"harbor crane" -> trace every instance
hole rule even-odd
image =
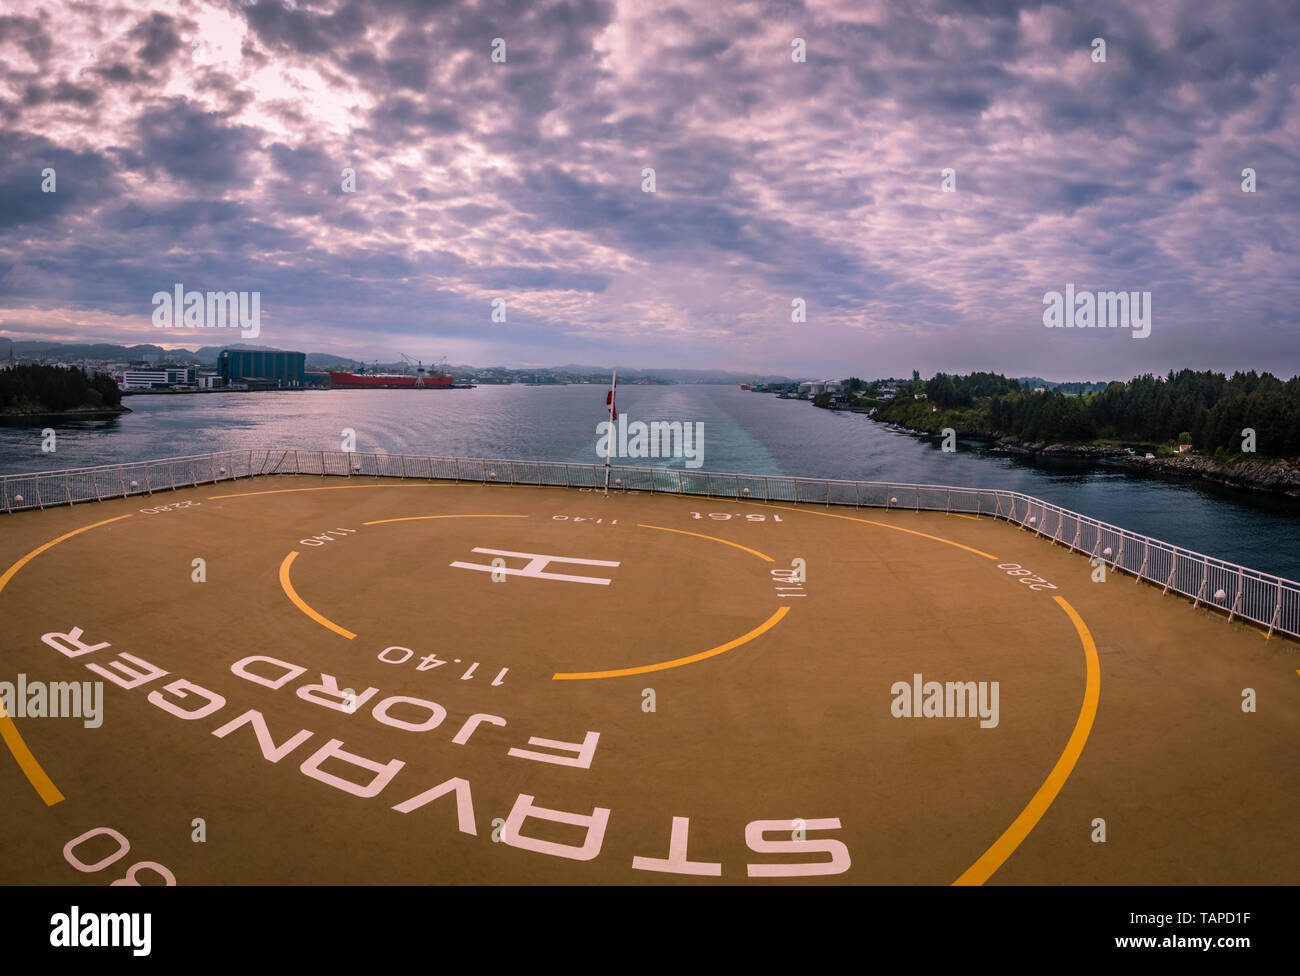
[[[399,352],[399,355],[409,364],[417,367],[417,374],[416,387],[423,387],[426,370],[421,360],[418,360],[404,353]]]
[[[442,357],[438,364],[434,365],[430,370],[426,370],[426,368],[421,360],[414,358],[404,353],[398,353],[408,364],[416,367],[417,375],[416,387],[423,387],[426,373],[432,373],[439,376],[446,375],[446,356]]]

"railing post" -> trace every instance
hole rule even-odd
[[[1271,620],[1267,636],[1271,637],[1278,624],[1282,600],[1282,588],[1279,583],[1274,583],[1277,590],[1277,599]]]
[[[1205,589],[1208,578],[1208,558],[1203,556],[1203,577],[1194,601],[1194,608],[1199,606],[1199,604],[1204,598]]]
[[[1149,539],[1144,536],[1144,544],[1143,559],[1135,584],[1145,577],[1148,564],[1149,554]]]
[[[40,492],[40,476],[38,473],[34,478],[34,488],[39,508],[43,510],[43,504]]]
[[[683,473],[681,469],[678,469],[679,490],[679,494],[685,494],[684,489],[683,477]]]
[[[65,474],[65,496],[69,505],[73,505],[70,488],[70,474]]]
[[[124,472],[121,466],[119,468],[119,481],[123,498],[127,497],[127,492],[124,479]]]
[[[152,487],[149,466],[147,462],[144,467],[144,470],[146,478],[146,487],[148,495],[152,495]]]
[[[176,488],[174,476],[174,465],[171,461],[167,463],[170,486],[173,492]]]
[[[565,467],[566,481],[566,487],[571,487],[571,483],[570,472],[569,464],[566,462],[564,466]]]
[[[735,475],[736,487],[736,498],[739,499],[741,498],[741,492],[739,480],[739,474]]]
[[[1170,587],[1175,577],[1177,569],[1177,553],[1176,551],[1171,554],[1172,557],[1170,574],[1165,583],[1162,593],[1167,594]]]
[[[1230,610],[1229,619],[1230,623],[1240,607],[1241,597],[1244,580],[1242,571],[1239,567],[1238,582],[1233,604]]]
[[[946,514],[951,514],[951,491],[949,488],[946,492]]]

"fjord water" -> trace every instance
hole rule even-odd
[[[722,385],[620,386],[617,407],[629,420],[703,422],[703,470],[1018,490],[1090,516],[1194,550],[1292,579],[1300,579],[1300,500],[1224,488],[1209,483],[1137,476],[1103,463],[1024,459],[991,453],[974,443],[962,443],[955,455],[942,452],[935,442],[891,429],[855,414],[817,409],[810,404]],[[332,391],[136,396],[123,399],[133,412],[109,421],[83,421],[58,426],[55,453],[42,453],[40,427],[0,427],[0,475],[234,450],[279,447],[339,451],[344,427],[355,430],[357,451],[595,463],[596,425],[605,418],[603,386],[513,386],[447,391]],[[624,463],[683,468],[684,459],[644,459]]]

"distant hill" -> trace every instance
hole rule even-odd
[[[215,368],[221,349],[242,349],[266,351],[283,351],[273,347],[245,343],[205,346],[192,350],[182,348],[170,350],[151,344],[125,346],[105,343],[73,344],[46,341],[16,340],[13,344],[15,357],[23,358],[89,359],[115,361],[147,360],[192,363]],[[448,370],[458,375],[486,373],[574,376],[608,375],[616,367],[620,377],[630,381],[643,378],[663,382],[700,384],[783,383],[795,382],[794,378],[781,375],[706,369],[653,368],[649,369],[571,364],[546,367],[509,367],[501,366],[477,367],[466,364],[448,365]],[[305,364],[307,369],[355,368],[362,364],[359,359],[308,351]],[[405,362],[380,362],[379,368],[407,369]],[[0,335],[0,358],[8,358],[8,340]]]
[[[110,360],[115,359],[140,360],[155,358],[160,359],[177,354],[155,345],[147,344],[128,346],[101,343],[93,344],[70,344],[54,342],[26,340],[12,342],[14,355],[19,358],[43,358],[48,357],[100,359]],[[5,344],[0,350],[0,355],[7,358],[9,346]]]
[[[725,370],[665,368],[639,369],[620,365],[616,367],[569,364],[540,370],[536,372],[569,373],[583,375],[595,373],[610,373],[615,367],[620,377],[633,378],[646,377],[686,384],[728,384],[746,382],[771,383],[793,383],[793,378],[772,374],[763,374]]]
[[[1021,377],[1016,379],[1022,387],[1031,390],[1040,387],[1053,391],[1072,394],[1089,393],[1096,392],[1106,389],[1110,381],[1092,382],[1088,381],[1066,382],[1047,381],[1039,377]]]
[[[195,362],[201,365],[214,367],[223,348],[268,351],[283,351],[278,348],[246,343],[235,343],[217,346],[204,346],[192,351],[184,348],[168,350],[153,344],[124,345],[104,343],[64,343],[48,341],[18,340],[12,342],[15,358],[43,358],[142,361]],[[306,362],[307,369],[321,369],[342,367],[351,368],[359,364],[357,360],[324,353],[307,353]],[[7,358],[11,341],[0,337],[0,358]]]

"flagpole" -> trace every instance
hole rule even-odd
[[[605,461],[605,471],[604,494],[607,498],[608,493],[610,470],[610,462],[612,455],[614,436],[615,397],[616,385],[616,369],[612,375],[612,383],[608,406],[609,410],[610,422],[609,444]]]

